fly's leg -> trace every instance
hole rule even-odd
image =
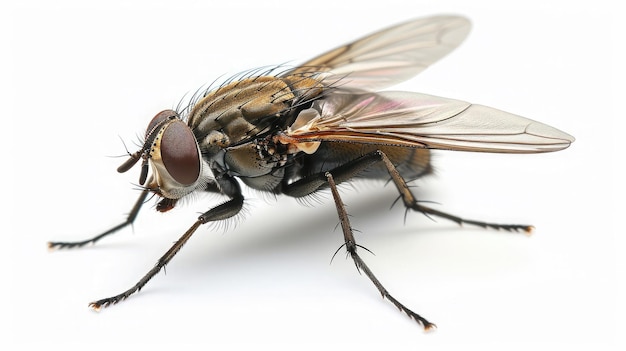
[[[330,172],[326,172],[325,176],[332,193],[336,206],[345,241],[345,247],[355,263],[357,270],[364,272],[368,278],[372,281],[383,297],[387,299],[395,305],[398,309],[406,314],[420,324],[427,330],[434,328],[436,325],[430,322],[418,314],[409,309],[392,296],[377,278],[357,253],[358,245],[355,240],[344,205],[338,192],[333,176]]]
[[[87,240],[71,242],[48,242],[48,246],[50,249],[63,248],[68,248],[81,247],[87,244],[91,244],[95,243],[101,239],[118,231],[127,226],[132,224],[136,218],[148,195],[149,191],[150,190],[144,189],[141,193],[139,197],[128,215],[127,219],[123,222],[116,226],[106,231],[105,232]]]
[[[210,222],[222,220],[229,218],[239,213],[243,205],[244,197],[240,194],[236,194],[232,199],[211,209],[200,216],[196,222],[191,226],[157,262],[154,267],[143,276],[134,286],[120,294],[115,296],[98,300],[90,303],[89,306],[97,311],[104,307],[120,302],[136,292],[140,291],[146,284],[151,279],[163,268],[167,265],[194,233],[200,225]]]
[[[406,207],[413,210],[424,213],[426,215],[433,215],[453,221],[460,225],[466,224],[473,225],[485,228],[491,228],[499,230],[514,231],[523,231],[527,233],[531,233],[534,227],[530,225],[510,224],[500,224],[466,219],[427,207],[419,204],[416,198],[410,190],[406,182],[386,155],[381,151],[377,151],[363,157],[372,157],[379,160],[384,163]]]
[[[411,192],[406,182],[383,151],[378,150],[364,155],[354,160],[348,162],[329,171],[310,175],[294,182],[283,186],[282,191],[285,195],[296,197],[303,197],[325,188],[330,188],[335,202],[344,236],[346,249],[353,259],[358,270],[365,272],[366,276],[372,281],[381,294],[403,312],[420,324],[427,330],[436,326],[397,301],[384,287],[357,253],[358,245],[355,240],[345,209],[335,185],[355,177],[361,172],[377,162],[383,162],[399,192],[407,209],[411,209],[429,215],[441,217],[455,222],[461,225],[467,224],[511,231],[517,231],[522,230],[528,232],[532,231],[533,226],[525,225],[518,225],[498,224],[465,219],[421,205]]]
[[[385,165],[392,180],[399,192],[404,204],[407,209],[411,209],[422,213],[447,219],[455,222],[460,225],[467,224],[487,228],[511,231],[523,231],[527,233],[531,233],[534,227],[530,225],[510,224],[500,224],[466,219],[434,209],[420,204],[409,188],[406,182],[383,151],[378,150],[364,155],[343,165],[335,168],[331,171],[337,184],[350,179],[356,176],[362,171],[377,162],[381,162]],[[292,183],[285,187],[283,193],[290,196],[297,197],[303,197],[328,186],[324,174],[320,173],[309,176]]]

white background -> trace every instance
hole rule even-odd
[[[171,347],[178,350],[197,349],[360,349],[548,349],[581,344],[598,349],[613,349],[623,331],[623,259],[624,239],[616,235],[625,207],[617,202],[623,195],[623,155],[615,152],[623,114],[617,114],[616,66],[623,65],[623,33],[617,29],[617,9],[599,0],[585,6],[569,1],[414,1],[308,1],[197,1],[105,2],[53,1],[51,5],[26,1],[3,13],[3,33],[8,33],[10,52],[2,54],[10,80],[3,109],[2,166],[5,173],[2,222],[4,311],[0,342],[14,343],[10,348],[117,349]],[[409,213],[404,225],[401,205],[388,210],[396,195],[392,186],[365,184],[341,188],[360,243],[376,253],[361,255],[395,297],[439,325],[435,333],[426,333],[387,302],[341,252],[330,265],[329,261],[342,240],[331,198],[325,194],[320,205],[306,207],[289,198],[271,199],[249,191],[245,219],[229,223],[229,230],[218,227],[201,228],[174,260],[137,295],[97,314],[86,308],[89,301],[119,293],[134,284],[202,212],[223,200],[215,196],[200,197],[167,214],[155,213],[148,204],[133,227],[85,249],[47,252],[47,240],[78,240],[94,235],[121,221],[136,199],[137,168],[119,176],[114,169],[125,159],[108,157],[125,154],[120,138],[131,147],[156,112],[176,105],[182,96],[219,77],[258,66],[301,61],[378,29],[411,18],[440,13],[462,14],[473,20],[473,32],[457,51],[398,88],[473,101],[539,120],[574,134],[577,140],[567,151],[538,155],[504,155],[436,152],[437,175],[417,182],[419,198],[441,203],[435,207],[467,218],[533,224],[538,228],[532,237],[463,227],[439,219],[436,224],[419,214]]]

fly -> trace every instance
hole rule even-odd
[[[500,224],[465,219],[422,205],[407,185],[407,181],[431,174],[431,149],[505,153],[534,153],[558,151],[566,148],[575,140],[572,136],[542,123],[492,108],[451,99],[410,92],[379,90],[412,77],[456,48],[470,32],[470,22],[461,16],[435,16],[410,21],[388,28],[327,52],[293,69],[277,68],[262,72],[258,70],[235,77],[219,86],[197,94],[186,109],[160,111],[148,124],[143,146],[117,169],[124,173],[141,161],[140,184],[144,188],[125,221],[90,239],[74,242],[49,242],[49,248],[71,248],[93,243],[133,223],[150,193],[160,198],[156,209],[163,213],[175,207],[178,200],[194,192],[212,192],[227,196],[228,200],[204,212],[179,239],[133,287],[117,295],[92,302],[88,305],[95,310],[120,302],[138,291],[170,261],[200,226],[206,223],[225,220],[238,214],[244,205],[240,182],[256,190],[299,198],[305,197],[322,190],[331,190],[344,238],[342,246],[352,258],[358,271],[364,272],[383,296],[427,330],[435,325],[401,303],[388,292],[362,259],[337,185],[355,178],[392,180],[406,208],[430,216],[441,217],[455,222],[502,230],[530,232],[533,227],[528,225]]]

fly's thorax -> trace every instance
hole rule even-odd
[[[223,151],[231,144],[228,136],[222,132],[217,130],[213,130],[207,134],[204,138],[198,140],[199,147],[203,156],[208,159],[215,159],[218,154]]]
[[[228,148],[224,156],[224,161],[230,172],[234,175],[242,177],[257,177],[270,173],[275,169],[285,166],[291,154],[290,150],[285,145],[279,144],[275,144],[270,138],[266,138],[247,143],[234,147]]]
[[[251,77],[222,86],[210,92],[193,106],[188,117],[188,124],[200,141],[205,138],[211,133],[217,131],[225,135],[229,142],[234,144],[253,139],[258,135],[271,132],[275,129],[285,128],[292,123],[297,113],[305,104],[321,94],[323,89],[320,82],[311,77],[301,76],[276,77],[270,76]]]
[[[299,150],[291,150],[282,144],[277,144],[272,140],[273,136],[286,130],[296,119],[300,112],[310,106],[314,99],[322,96],[323,87],[319,81],[312,78],[312,74],[301,74],[284,77],[263,76],[252,77],[229,83],[209,92],[193,106],[188,117],[188,124],[197,139],[201,154],[216,174],[225,172],[232,176],[237,176],[253,188],[266,190],[273,189],[282,178],[284,172],[283,168],[291,154]]]
[[[269,146],[263,141],[257,143],[247,143],[233,147],[228,148],[221,159],[224,165],[230,175],[238,177],[247,185],[254,189],[266,191],[271,191],[278,186],[283,179],[285,170],[284,166],[288,163],[289,156],[284,150],[280,152]]]

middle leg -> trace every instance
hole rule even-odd
[[[354,237],[353,233],[345,207],[340,197],[334,178],[330,172],[326,172],[325,175],[333,196],[344,237],[346,249],[352,258],[358,270],[363,271],[376,287],[384,298],[388,299],[391,302],[400,310],[428,330],[437,326],[418,314],[409,309],[392,296],[376,277],[357,252],[358,245]]]
[[[520,231],[531,232],[533,227],[528,225],[508,224],[499,224],[465,219],[421,205],[411,191],[405,180],[384,152],[376,150],[328,171],[309,175],[284,186],[281,190],[285,195],[296,197],[303,197],[322,189],[330,188],[337,210],[345,241],[344,245],[355,263],[358,270],[364,272],[383,296],[391,302],[400,310],[420,324],[427,330],[436,326],[402,304],[389,293],[357,253],[358,245],[355,240],[345,208],[337,189],[337,184],[356,177],[360,172],[378,162],[382,162],[387,170],[403,201],[406,208],[416,211],[454,221],[460,225],[467,224],[510,231]]]

